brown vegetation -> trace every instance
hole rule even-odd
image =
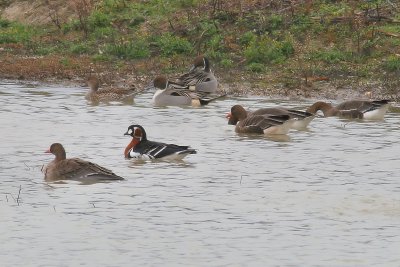
[[[126,16],[119,16],[133,3],[153,8],[147,1],[109,0],[109,7],[102,1],[84,0],[61,1],[57,0],[15,1],[3,1],[7,7],[0,18],[53,26],[53,28],[42,34],[34,35],[29,42],[0,42],[0,76],[16,79],[84,81],[90,73],[98,73],[104,83],[130,83],[147,84],[156,74],[164,73],[181,72],[189,67],[195,54],[204,53],[210,55],[213,68],[224,89],[233,94],[244,94],[248,93],[305,97],[321,96],[328,97],[362,96],[373,89],[375,95],[397,99],[399,95],[396,80],[397,71],[387,72],[378,69],[389,56],[394,55],[394,63],[398,64],[395,57],[399,57],[400,51],[393,40],[400,37],[391,27],[398,24],[396,9],[377,1],[362,10],[358,1],[335,1],[338,5],[346,6],[340,14],[319,12],[318,4],[326,4],[325,8],[335,9],[335,4],[325,1],[298,0],[294,1],[244,0],[233,1],[207,0],[194,1],[180,0],[180,8],[164,13],[161,7],[151,15],[142,15],[137,23],[131,12]],[[156,37],[166,33],[180,38],[177,47],[186,41],[192,47],[180,54],[163,54]],[[138,38],[144,38],[148,56],[138,57],[124,54],[130,45],[134,45]],[[279,55],[280,51],[259,50],[269,45],[281,46],[289,43],[287,54]],[[59,51],[75,44],[82,45],[80,52]],[[258,53],[271,53],[277,53],[277,59],[261,58],[257,58]],[[105,25],[93,25],[93,11],[97,12],[100,24],[105,19]],[[111,34],[95,35],[96,27],[108,30]],[[115,47],[114,54],[103,52],[107,45]],[[37,52],[37,47],[47,49],[44,53]],[[379,28],[384,24],[388,24],[389,28]],[[250,38],[241,40],[244,35]],[[217,40],[214,44],[209,40]],[[392,67],[396,71],[397,64]]]

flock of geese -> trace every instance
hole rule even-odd
[[[287,109],[282,107],[270,108],[264,108],[253,111],[249,111],[240,105],[233,105],[227,116],[228,124],[235,125],[235,131],[239,133],[264,134],[268,135],[277,134],[287,134],[290,129],[304,130],[314,118],[319,110],[325,117],[336,116],[353,119],[382,120],[389,107],[389,100],[350,100],[333,107],[330,103],[319,101],[310,106],[306,111]],[[152,105],[157,106],[182,106],[186,105],[195,106],[205,105],[227,95],[217,93],[218,81],[211,70],[209,60],[201,55],[195,58],[193,64],[188,72],[174,79],[168,79],[164,76],[157,76],[145,90],[150,89],[156,90],[152,98]],[[52,154],[56,157],[42,169],[46,181],[67,180],[90,181],[100,181],[121,180],[125,179],[108,169],[91,162],[77,158],[66,158],[65,148],[59,143],[53,143],[46,152]],[[125,134],[132,138],[130,142],[125,148],[124,155],[126,159],[151,159],[180,160],[190,154],[195,154],[196,150],[190,147],[147,140],[146,130],[141,125],[135,124],[129,126]],[[88,78],[89,91],[85,97],[88,101],[97,102],[122,101],[132,98],[137,94],[137,90],[114,88],[100,89],[100,82],[94,75]]]

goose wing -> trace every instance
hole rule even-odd
[[[180,96],[191,97],[191,91],[183,88],[181,89],[179,88],[169,87],[166,89],[164,89],[164,94],[167,95],[176,96]]]
[[[389,102],[388,100],[379,100],[369,101],[357,100],[353,100],[351,101],[347,101],[340,104],[335,108],[342,112],[341,113],[341,114],[347,117],[355,118],[362,118],[362,116],[360,117],[360,112],[361,114],[378,109],[390,103]]]
[[[285,122],[290,119],[290,115],[254,115],[248,117],[239,123],[239,127],[242,127],[246,132],[255,133],[264,133],[264,130],[270,127],[283,124]]]
[[[250,114],[255,115],[288,115],[292,118],[303,119],[312,116],[314,116],[314,114],[308,112],[291,109],[281,108],[282,107],[277,107],[275,108],[262,108],[255,111]]]
[[[309,112],[296,110],[290,109],[288,109],[288,112],[291,117],[291,118],[304,119],[310,117],[315,115]]]
[[[138,144],[134,150],[138,153],[147,155],[151,158],[160,158],[174,154],[182,154],[180,153],[194,154],[197,152],[196,151],[188,146],[183,146],[172,144],[168,144],[159,142],[149,141],[145,140]]]
[[[367,103],[364,103],[362,107],[361,106],[360,111],[364,113],[367,112],[382,108],[384,106],[389,104],[389,100],[374,100]]]
[[[347,101],[343,102],[336,106],[336,109],[341,110],[349,110],[358,109],[364,106],[369,106],[370,101],[352,100],[351,101]]]
[[[354,100],[350,101],[346,101],[342,103],[335,107],[339,110],[351,110],[356,109],[362,112],[364,112],[372,110],[377,109],[387,104],[389,104],[389,100],[379,100],[369,101],[357,100]]]
[[[201,69],[196,68],[191,71],[180,76],[177,80],[181,83],[187,86],[195,86],[196,84],[208,81],[212,80],[211,79],[209,76],[209,73]]]
[[[57,169],[60,175],[65,179],[77,180],[85,178],[90,178],[100,180],[123,180],[123,178],[117,175],[110,170],[99,165],[88,161],[77,158],[67,159],[62,161],[57,165]]]

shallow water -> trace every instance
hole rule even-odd
[[[239,103],[253,109],[278,105],[303,109],[312,102],[304,101],[270,100],[254,97],[225,99],[201,108],[153,108],[150,104],[151,92],[138,96],[133,105],[114,103],[107,105],[90,105],[83,99],[87,89],[0,81],[0,155],[0,250],[1,266],[362,266],[400,266],[400,182],[399,137],[400,114],[392,111],[387,114],[384,121],[366,122],[347,121],[334,118],[314,118],[307,131],[292,131],[284,138],[238,135],[226,121],[225,115],[233,104]],[[67,157],[82,157],[109,168],[127,179],[122,182],[83,185],[76,182],[46,184],[40,167],[54,158],[43,152],[54,142],[61,142],[67,150]],[[192,146],[198,150],[198,154],[188,156],[183,162],[136,162],[123,159],[123,150],[130,140],[123,134],[132,122],[145,126],[149,139]]]

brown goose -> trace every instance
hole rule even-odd
[[[264,114],[258,115],[250,114],[240,105],[234,105],[231,109],[231,116],[238,119],[236,124],[235,131],[239,133],[246,133],[269,134],[287,134],[290,129],[294,123],[295,119],[290,119],[290,116],[286,114],[284,115],[272,115]]]
[[[315,115],[308,112],[301,111],[292,109],[288,109],[280,107],[275,107],[277,108],[262,108],[257,110],[253,112],[249,112],[245,111],[249,114],[254,115],[288,115],[291,119],[295,119],[293,123],[292,128],[298,130],[304,130],[313,119],[314,119]],[[238,118],[230,113],[227,116],[228,120],[228,124],[232,125],[236,125],[238,121]],[[239,105],[236,106],[239,106],[243,108],[243,107]]]
[[[321,101],[315,103],[306,110],[306,111],[314,114],[321,110],[325,117],[336,116],[348,118],[358,119],[377,120],[382,120],[387,111],[389,107],[389,100],[375,100],[371,101],[367,100],[353,100],[349,101],[346,101],[334,107],[332,104]]]
[[[125,180],[111,171],[94,163],[77,158],[73,158],[67,159],[65,150],[63,146],[59,143],[53,143],[50,147],[46,152],[55,155],[55,159],[48,164],[43,170],[43,172],[45,175],[45,180],[49,182],[59,180],[67,180],[90,181]]]
[[[105,89],[100,89],[99,91],[100,83],[100,82],[98,78],[94,76],[90,76],[87,81],[87,83],[90,89],[89,90],[86,94],[85,97],[88,101],[97,102],[121,101],[125,100],[128,101],[133,101],[133,96],[134,98],[135,93],[134,89],[109,88]]]

